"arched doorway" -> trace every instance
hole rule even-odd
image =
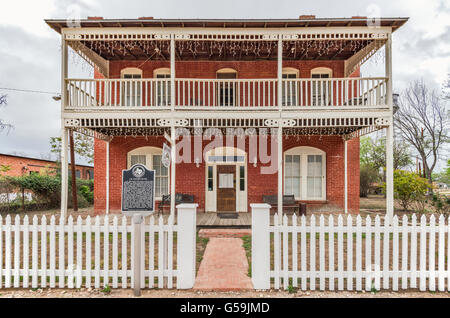
[[[247,212],[247,156],[246,152],[240,149],[231,147],[219,147],[209,151],[205,154],[206,168],[205,206],[207,212]]]

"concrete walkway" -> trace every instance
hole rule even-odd
[[[199,269],[194,287],[195,290],[210,291],[226,291],[249,290],[254,289],[250,277],[248,277],[248,263],[245,251],[242,246],[243,242],[241,238],[229,238],[211,237],[207,246]]]

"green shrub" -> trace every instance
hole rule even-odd
[[[23,189],[31,191],[37,199],[39,201],[45,202],[53,206],[58,206],[60,201],[60,195],[61,183],[60,179],[54,176],[34,174],[18,177],[10,177],[6,178],[14,188],[19,189]]]
[[[81,195],[85,198],[88,203],[93,204],[94,202],[94,194],[88,186],[84,185],[80,187],[80,191],[79,191]]]
[[[0,177],[0,187],[1,193],[5,193],[22,192],[22,190],[33,193],[33,202],[25,202],[25,210],[36,210],[40,208],[47,209],[56,208],[60,206],[61,196],[61,175],[56,175],[33,174],[17,177]],[[85,180],[77,179],[77,197],[78,205],[81,209],[92,205],[94,201],[94,193],[93,195],[94,184],[93,180]],[[21,195],[19,195],[16,200],[6,203],[0,205],[8,211],[20,210],[22,207]],[[68,182],[69,187],[68,192],[68,206],[72,208],[72,187],[70,176]]]
[[[432,203],[431,203],[436,210],[436,212],[447,216],[450,214],[450,197],[446,197],[446,196],[435,193],[432,199]]]
[[[412,172],[397,170],[394,173],[394,197],[400,204],[405,211],[409,211],[413,203],[418,202],[422,202],[426,201],[426,194],[429,188],[429,185],[427,179],[421,177],[417,174]],[[384,191],[386,187],[386,184],[384,184]]]

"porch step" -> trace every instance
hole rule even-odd
[[[203,229],[199,231],[199,237],[204,238],[241,238],[245,236],[250,236],[251,234],[251,229],[219,229],[215,228],[217,229]]]

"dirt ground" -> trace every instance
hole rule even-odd
[[[450,298],[450,292],[428,292],[406,291],[397,292],[385,291],[381,291],[376,293],[366,292],[352,292],[344,291],[340,292],[320,291],[300,291],[291,294],[284,291],[253,291],[231,292],[203,292],[189,291],[167,290],[143,290],[141,298]],[[132,289],[122,290],[112,290],[111,293],[105,293],[98,289],[59,290],[40,289],[36,291],[26,290],[0,290],[0,298],[134,298]]]

